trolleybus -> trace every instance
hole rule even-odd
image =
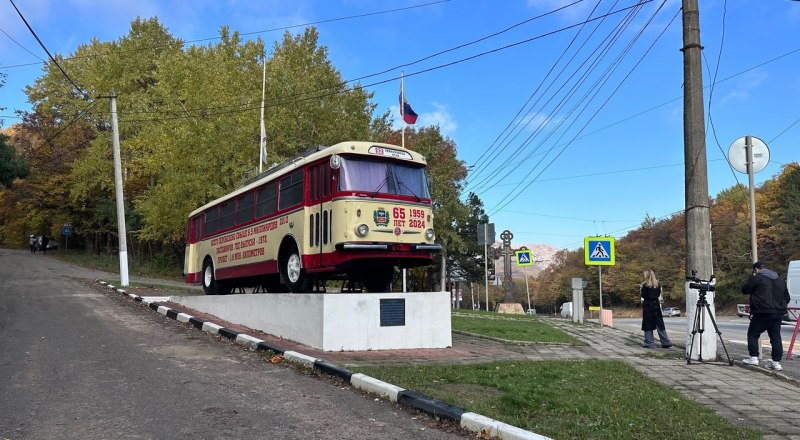
[[[268,292],[296,292],[325,291],[325,281],[336,280],[372,291],[389,291],[395,267],[406,268],[430,264],[441,246],[435,242],[430,195],[425,171],[426,161],[421,154],[394,145],[351,141],[325,147],[316,147],[261,174],[240,188],[193,211],[188,220],[184,268],[186,283],[202,284],[206,295],[226,294],[237,288],[256,287]]]

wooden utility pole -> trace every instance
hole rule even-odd
[[[692,276],[696,270],[696,276],[704,280],[709,280],[713,270],[712,266],[706,148],[701,53],[698,0],[682,0],[683,20],[684,94],[684,139],[685,173],[685,203],[686,277]],[[690,288],[686,282],[687,335],[692,332],[695,314],[704,310],[697,307],[698,291]],[[716,359],[716,336],[712,327],[700,332],[702,351],[702,359]],[[708,292],[706,299],[713,306],[714,292]],[[701,353],[696,348],[693,352],[693,357]],[[687,337],[687,351],[690,348]],[[713,307],[709,311],[713,313]]]

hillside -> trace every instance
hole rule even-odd
[[[519,244],[512,246],[516,251],[524,246],[532,250],[534,264],[531,266],[517,266],[515,261],[512,256],[512,277],[524,280],[526,271],[531,278],[536,278],[540,272],[550,265],[554,255],[560,250],[548,244]],[[502,275],[504,270],[504,263],[502,258],[495,260],[496,273],[498,277],[502,279]],[[498,242],[491,247],[498,248],[503,244]]]

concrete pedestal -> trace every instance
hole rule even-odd
[[[170,301],[216,316],[224,320],[243,325],[276,336],[326,351],[348,351],[452,347],[450,304],[449,292],[408,292],[403,293],[248,294],[215,296],[172,296]]]

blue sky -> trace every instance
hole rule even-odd
[[[262,31],[317,22],[321,44],[329,49],[329,58],[345,79],[359,78],[403,65],[389,72],[359,81],[373,91],[379,113],[390,109],[399,125],[398,103],[399,73],[404,71],[406,98],[420,116],[416,126],[436,125],[457,144],[459,158],[472,167],[466,190],[477,192],[498,232],[508,228],[515,234],[512,244],[543,243],[570,250],[582,246],[584,236],[609,235],[620,237],[648,216],[659,218],[684,210],[682,102],[683,63],[680,0],[650,0],[624,26],[620,26],[635,0],[606,1],[540,0],[294,0],[244,1],[16,0],[18,7],[50,52],[67,55],[94,37],[107,42],[125,35],[133,18],[157,16],[173,35],[188,41],[217,37],[220,25],[273,43],[284,31]],[[756,177],[757,184],[775,175],[783,164],[798,160],[797,139],[800,135],[800,2],[785,0],[706,0],[700,1],[701,41],[703,45],[709,187],[711,197],[738,181],[746,185],[748,176],[732,171],[725,159],[731,142],[745,135],[757,136],[769,145],[771,162]],[[47,57],[8,1],[0,5],[0,70],[9,76],[0,93],[5,128],[14,122],[13,109],[29,109],[22,90],[42,74],[40,59]],[[590,56],[616,28],[619,37],[601,58]],[[624,49],[639,34],[639,38],[625,54]],[[575,88],[578,78],[586,80]]]

